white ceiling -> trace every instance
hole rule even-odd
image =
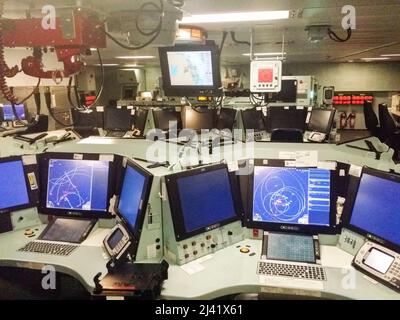
[[[287,62],[345,62],[362,58],[378,57],[382,54],[389,54],[400,53],[400,0],[375,0],[329,1],[257,0],[187,0],[184,7],[185,15],[192,14],[249,11],[284,10],[296,10],[299,14],[296,18],[265,23],[249,23],[211,24],[199,25],[208,31],[208,38],[220,43],[223,31],[235,31],[237,39],[249,41],[250,37],[250,28],[254,27],[256,31],[255,41],[256,43],[255,52],[277,52],[281,50],[282,37],[285,33],[285,52],[287,52]],[[329,38],[318,44],[312,44],[307,39],[306,26],[314,24],[328,24],[340,36],[344,37],[346,33],[341,27],[342,16],[341,11],[342,7],[349,4],[353,5],[356,9],[356,27],[350,40],[344,43],[336,43]],[[157,56],[157,50],[149,47],[139,51],[130,52],[109,43],[107,49],[102,50],[105,63],[121,63],[138,64],[147,66],[158,65],[158,58],[144,61],[123,61],[115,59],[115,56],[126,55],[152,55]],[[245,45],[236,45],[228,36],[222,55],[222,63],[227,64],[243,64],[248,62],[249,58],[241,55],[249,51],[249,47]],[[131,4],[138,0],[109,0],[104,5],[107,10],[123,10],[125,5]],[[87,60],[92,64],[97,60],[95,55]],[[391,61],[400,61],[400,57],[391,58]],[[379,49],[371,50],[378,47],[383,47]]]

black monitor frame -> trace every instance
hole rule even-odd
[[[276,129],[297,129],[303,132],[307,129],[306,119],[307,121],[308,107],[299,106],[299,107],[293,105],[291,106],[272,106],[268,108],[267,123],[267,131],[271,132]],[[286,123],[283,125],[279,124],[279,120]],[[278,121],[278,123],[275,122]]]
[[[159,53],[163,84],[163,89],[166,96],[185,96],[189,97],[206,96],[220,96],[222,84],[220,70],[220,52],[218,47],[213,43],[208,43],[205,45],[177,45],[174,47],[159,47]],[[169,70],[169,66],[167,54],[169,52],[195,52],[198,51],[210,51],[212,59],[213,79],[213,86],[186,86],[172,85]]]
[[[235,172],[229,172],[226,164],[217,164],[174,174],[166,176],[165,180],[169,198],[170,210],[174,228],[176,241],[181,241],[205,232],[213,230],[236,221],[240,221],[242,214],[242,209],[240,203],[240,195],[237,177]],[[193,176],[208,172],[216,171],[222,169],[226,169],[229,177],[232,194],[234,208],[237,217],[233,217],[212,225],[188,232],[185,229],[184,220],[178,188],[178,180],[181,178]]]
[[[287,103],[294,104],[298,101],[297,100],[298,80],[294,79],[282,79],[282,87],[280,92],[274,93],[269,93],[265,94],[265,102],[268,103]]]
[[[149,112],[149,109],[143,108],[137,107],[139,108],[136,108],[134,117],[133,118],[133,127],[138,130],[139,130],[142,136],[144,135],[144,130],[145,130]]]
[[[12,212],[29,208],[37,207],[39,203],[39,191],[40,186],[38,165],[37,163],[33,164],[25,165],[23,160],[23,156],[11,156],[13,157],[0,158],[0,163],[4,163],[17,161],[21,161],[23,167],[27,193],[29,202],[25,204],[4,209],[0,209],[0,215]],[[33,191],[30,185],[29,179],[28,174],[34,174],[36,179],[37,186]],[[35,155],[31,157],[36,157]],[[5,172],[1,174],[6,174]]]
[[[330,108],[331,109],[317,108],[313,108],[313,109],[311,112],[310,122],[307,125],[308,130],[310,131],[314,131],[321,132],[328,135],[330,134],[333,124],[334,118],[335,120],[336,109]],[[322,111],[326,111],[326,112],[330,111],[331,114],[330,115],[327,128],[326,129],[328,130],[322,131],[317,130],[313,128],[312,129],[311,123],[312,117],[312,113],[315,111],[313,110]]]
[[[104,130],[111,131],[128,131],[132,129],[133,121],[132,111],[126,107],[113,107],[109,106],[104,109]],[[109,114],[107,113],[112,112],[117,110],[120,111],[122,114],[122,112],[126,113],[127,117],[129,113],[129,122],[130,122],[129,126],[123,127],[116,127],[110,126],[109,122]]]
[[[70,217],[78,217],[92,219],[108,219],[112,218],[112,213],[109,211],[111,200],[115,194],[116,190],[116,183],[118,178],[118,170],[120,163],[120,156],[110,154],[109,157],[113,157],[113,161],[109,161],[109,176],[107,190],[107,196],[108,202],[106,206],[106,211],[69,210],[65,209],[47,208],[48,176],[49,160],[83,160],[100,161],[100,157],[105,154],[77,153],[49,153],[51,152],[40,155],[41,187],[42,185],[40,200],[40,212],[47,215]],[[79,154],[79,159],[76,159],[75,155]]]
[[[267,130],[267,120],[262,111],[255,108],[251,109],[242,110],[241,113],[243,127],[247,133],[248,130],[253,130],[256,132],[268,131]],[[258,115],[263,124],[263,128],[262,129],[256,128],[258,129],[251,128],[248,125],[249,120],[248,122],[247,116],[251,117],[252,116],[251,113],[254,116]]]
[[[217,117],[217,121],[216,128],[219,130],[229,129],[229,130],[233,131],[234,126],[237,115],[237,110],[233,108],[221,108],[220,111],[219,115]],[[226,125],[229,120],[229,124],[227,127]]]
[[[350,223],[354,206],[363,175],[366,174],[376,177],[400,183],[400,175],[395,173],[386,172],[374,169],[367,167],[363,167],[362,173],[360,177],[356,177],[352,176],[352,180],[348,190],[348,193],[345,204],[342,217],[342,224],[345,228],[355,232],[367,238],[372,241],[376,242],[395,251],[400,252],[400,246],[377,235],[353,225]]]
[[[200,106],[198,107],[191,107],[193,108],[188,107],[182,108],[182,119],[183,129],[192,130],[196,131],[197,132],[201,132],[201,130],[211,130],[215,128],[216,120],[216,110],[214,109],[209,109],[208,106]],[[212,123],[209,123],[209,126],[205,128],[198,128],[188,127],[189,125],[189,121],[187,120],[187,116],[188,112],[193,112],[195,115],[196,113],[200,116],[202,114],[209,117],[212,117]]]
[[[253,219],[253,206],[254,172],[254,167],[264,166],[267,167],[290,168],[301,169],[316,169],[316,167],[296,167],[286,166],[285,163],[289,160],[265,159],[255,159],[253,164],[252,173],[249,177],[248,181],[247,208],[245,216],[245,227],[256,228],[268,231],[293,232],[303,234],[317,235],[318,234],[337,234],[336,221],[336,207],[338,195],[338,192],[335,187],[339,182],[339,174],[338,170],[331,170],[331,180],[330,209],[329,226],[308,225],[304,225],[285,223],[279,223],[255,221]]]
[[[118,187],[119,193],[118,191],[119,196],[118,196],[116,201],[114,210],[116,214],[122,222],[123,224],[132,236],[135,241],[136,245],[136,251],[138,245],[143,227],[145,217],[148,207],[149,200],[154,176],[149,172],[134,162],[126,158],[126,165],[123,170],[122,177],[120,183]],[[122,188],[124,183],[126,171],[128,167],[129,167],[139,172],[145,177],[145,186],[141,196],[142,201],[142,205],[137,215],[136,223],[134,227],[132,227],[119,210],[119,206]]]
[[[168,131],[170,130],[169,126],[168,128],[161,128],[160,121],[159,121],[161,117],[165,116],[167,113],[176,115],[177,119],[176,118],[177,123],[177,127],[176,127],[178,131],[182,129],[183,129],[182,122],[181,112],[177,112],[174,108],[164,108],[160,110],[153,110],[153,118],[156,130],[157,129],[159,129],[163,131]],[[171,123],[170,119],[167,120]]]

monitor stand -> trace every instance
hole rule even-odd
[[[51,221],[43,231],[39,237],[38,240],[53,241],[72,243],[82,243],[88,236],[97,222],[97,219],[92,219],[61,217],[56,217]]]

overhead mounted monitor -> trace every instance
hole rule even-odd
[[[337,172],[331,170],[308,167],[304,168],[288,167],[284,160],[255,160],[253,174],[250,179],[249,186],[247,221],[249,227],[256,227],[268,231],[285,231],[309,234],[330,233],[334,232],[336,217],[336,206],[337,194],[336,190]]]
[[[115,192],[115,172],[114,155],[79,154],[61,153],[47,153],[42,156],[40,162],[40,166],[42,177],[41,211],[46,214],[53,215],[57,215],[94,218],[106,218],[110,217],[109,209],[111,199]]]
[[[345,204],[344,219],[344,223],[346,227],[369,238],[369,239],[399,252],[400,248],[400,204],[398,200],[400,192],[400,175],[389,173],[368,168],[364,168],[361,176],[358,180],[358,184],[355,188],[350,190],[350,194]]]
[[[159,52],[162,75],[163,83],[163,88],[166,96],[189,96],[193,97],[200,96],[220,96],[221,83],[219,49],[215,44],[208,44],[206,45],[178,45],[174,47],[160,47]]]
[[[15,121],[19,119],[20,120],[27,120],[27,109],[25,105],[23,104],[17,104],[19,105],[15,105],[15,114],[12,105],[3,105],[1,109],[0,107],[1,113],[1,117],[2,121]],[[16,113],[17,117],[15,115]]]
[[[120,194],[116,206],[116,212],[128,229],[134,238],[139,242],[140,232],[143,227],[143,223],[148,204],[151,187],[152,186],[153,176],[148,172],[131,161],[128,161],[125,168],[121,185]]]
[[[238,192],[235,191],[235,180],[236,176],[229,173],[226,165],[214,165],[207,167],[175,174],[166,177],[166,182],[176,240],[179,241],[186,239],[201,233],[206,232],[235,221],[239,219],[240,211],[238,205]]]
[[[11,212],[26,208],[37,206],[37,201],[35,201],[32,192],[39,188],[34,171],[30,171],[24,163],[21,157],[11,157],[9,158],[4,158],[0,159],[0,213],[5,212]]]

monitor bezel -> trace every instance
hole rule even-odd
[[[336,113],[336,110],[332,108],[327,109],[321,108],[313,108],[313,111],[312,109],[310,117],[310,121],[307,125],[307,129],[310,131],[315,131],[310,125],[312,117],[312,114],[314,110],[329,111],[331,112],[328,124],[328,127],[326,131],[321,133],[330,134],[332,128]],[[316,131],[318,132],[320,132],[320,131]]]
[[[40,166],[42,191],[40,198],[40,207],[41,213],[52,216],[77,217],[92,219],[111,219],[113,215],[110,210],[111,200],[115,194],[116,188],[115,188],[117,176],[116,170],[117,168],[115,155],[111,154],[85,153],[52,153],[50,152],[40,155]],[[79,160],[101,161],[101,156],[106,157],[112,157],[113,161],[109,161],[109,176],[107,190],[107,198],[106,211],[69,210],[65,209],[49,208],[47,207],[48,177],[49,160],[74,160],[81,161]],[[79,159],[75,156],[79,154]]]
[[[173,223],[176,241],[179,242],[200,234],[211,231],[236,221],[240,221],[242,216],[240,202],[240,196],[237,183],[237,177],[234,171],[230,173],[226,164],[218,164],[182,172],[166,176],[165,179],[172,221]],[[209,172],[221,170],[221,169],[225,169],[228,175],[230,184],[235,216],[211,225],[205,226],[201,228],[188,232],[185,228],[184,220],[178,188],[178,180],[182,178],[189,177]]]
[[[181,45],[177,45],[173,47],[159,47],[159,54],[163,84],[163,89],[166,96],[189,96],[193,97],[198,96],[220,96],[221,92],[220,92],[222,85],[220,70],[220,52],[218,46],[214,44],[196,45],[188,45],[183,44]],[[169,52],[196,52],[199,51],[210,51],[211,53],[213,76],[213,86],[184,86],[172,85],[169,70],[169,66],[167,54]]]
[[[338,192],[334,186],[338,184],[339,180],[339,174],[338,170],[330,170],[331,175],[331,185],[329,226],[313,225],[302,225],[286,223],[281,223],[254,221],[253,218],[253,203],[254,167],[272,167],[283,168],[306,169],[317,169],[317,167],[298,167],[287,165],[287,162],[293,162],[293,160],[271,159],[254,159],[254,163],[252,166],[252,172],[249,177],[249,183],[247,199],[247,209],[245,215],[245,225],[248,227],[261,229],[265,231],[292,232],[309,235],[328,234],[337,234],[336,215],[336,205],[338,196]]]
[[[155,128],[155,129],[159,129],[162,131],[169,131],[170,128],[166,129],[164,128],[160,128],[159,116],[160,114],[164,114],[168,112],[175,113],[177,117],[177,129],[178,131],[183,129],[182,120],[182,112],[180,111],[176,111],[175,108],[162,108],[164,109],[157,110],[153,110],[153,117]]]
[[[347,200],[344,207],[342,222],[344,227],[361,235],[374,242],[376,242],[397,252],[400,252],[400,245],[394,243],[375,234],[351,224],[351,220],[358,192],[361,182],[362,178],[364,174],[370,175],[375,177],[400,183],[400,175],[394,173],[382,171],[375,169],[367,167],[363,167],[360,177],[357,177],[355,181],[356,181],[352,188],[349,188],[348,193]]]
[[[21,161],[22,167],[23,167],[25,183],[28,196],[28,203],[21,205],[0,209],[0,215],[7,213],[14,212],[20,210],[37,207],[40,201],[35,201],[34,195],[33,195],[35,191],[39,192],[40,183],[39,178],[37,175],[37,170],[33,168],[29,170],[34,173],[35,173],[37,182],[37,190],[31,190],[28,175],[29,173],[27,168],[32,166],[24,165],[23,156],[10,156],[12,157],[0,158],[0,164],[10,162]],[[33,166],[37,167],[37,163],[33,165]]]
[[[147,210],[153,183],[154,176],[150,172],[146,170],[130,159],[126,159],[126,164],[123,170],[120,183],[118,187],[118,196],[116,200],[114,210],[117,216],[125,227],[136,241],[139,242]],[[135,225],[133,228],[124,216],[119,210],[120,199],[121,197],[121,193],[125,179],[126,172],[128,167],[129,167],[137,171],[145,177],[145,187],[142,193],[142,206],[137,215]]]
[[[267,132],[268,130],[267,122],[267,118],[262,111],[263,110],[257,110],[256,108],[253,108],[249,109],[241,110],[241,115],[243,127],[246,132],[250,130],[254,130],[254,132],[263,132],[263,131]],[[253,113],[254,115],[259,114],[263,123],[263,128],[261,129],[256,129],[250,128],[247,126],[248,122],[246,116],[244,116],[248,113]]]
[[[103,127],[104,125],[104,130],[109,131],[127,131],[132,130],[133,122],[133,118],[131,110],[126,107],[120,106],[122,107],[107,106],[109,107],[104,108],[104,120]],[[110,112],[110,110],[124,110],[125,108],[127,115],[129,112],[130,118],[130,126],[125,128],[121,128],[113,127],[109,126],[108,112]]]

